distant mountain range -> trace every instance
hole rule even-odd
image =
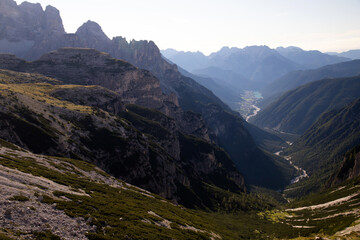
[[[285,74],[291,71],[299,69],[309,69],[318,68],[327,65],[352,60],[348,58],[325,54],[318,51],[305,51],[297,47],[292,47],[271,49],[266,46],[250,46],[242,49],[238,48],[232,48],[224,47],[219,51],[206,56],[200,52],[179,52],[173,49],[161,50],[162,54],[170,60],[190,72],[201,75],[222,80],[226,84],[230,81],[238,87],[247,89],[256,87],[259,88],[264,84],[268,84]]]
[[[262,83],[268,83],[286,73],[293,70],[302,68],[297,64],[288,59],[285,58],[276,51],[265,46],[251,46],[243,49],[237,48],[232,48],[224,47],[220,50],[206,57],[202,54],[198,52],[194,53],[188,52],[178,52],[174,55],[174,50],[171,51],[167,50],[161,51],[164,56],[185,69],[193,73],[212,78],[216,78],[225,82],[233,82],[236,86],[241,88],[258,86]],[[229,74],[235,75],[237,77],[231,79],[227,79]],[[218,69],[219,72],[214,75],[214,70]],[[201,55],[201,62],[197,61]],[[186,66],[191,66],[190,68],[186,68]]]
[[[341,57],[344,57],[352,59],[360,59],[360,49],[355,49],[357,50],[350,50],[345,52],[339,53],[333,52],[329,52],[326,54],[339,56]]]
[[[299,64],[305,68],[306,69],[312,69],[321,67],[327,65],[334,64],[342,62],[352,60],[349,58],[331,55],[314,50],[310,51],[305,51],[300,48],[296,47],[289,47],[285,48],[283,47],[279,47],[275,50],[285,57]]]
[[[295,134],[303,134],[323,113],[335,108],[339,108],[360,97],[360,76],[355,77],[330,79],[324,79],[306,84],[289,91],[280,96],[278,99],[262,110],[254,117],[250,119],[250,122],[254,124],[262,127]]]
[[[326,65],[338,63],[351,60],[352,59],[325,54],[318,51],[305,51],[297,47],[292,47],[271,49],[266,46],[250,46],[242,49],[236,48],[223,47],[222,49],[207,56],[200,52],[180,52],[173,49],[162,50],[161,52],[164,57],[189,72],[195,75],[192,78],[210,89],[233,109],[237,109],[239,101],[237,97],[230,97],[244,90],[254,90],[261,91],[265,97],[269,97],[274,94],[282,92],[285,85],[289,85],[286,90],[296,87],[296,81],[286,79],[284,84],[280,81],[284,77],[288,74],[295,71],[298,77],[300,70],[320,68]],[[200,76],[197,79],[196,75]]]

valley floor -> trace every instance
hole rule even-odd
[[[260,108],[256,106],[256,104],[262,97],[260,93],[256,91],[244,91],[244,94],[240,97],[244,100],[243,101],[236,103],[237,107],[235,110],[234,108],[234,110],[239,112],[246,120],[247,121],[252,117],[256,116],[257,114],[260,110]]]

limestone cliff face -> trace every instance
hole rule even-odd
[[[13,53],[23,57],[27,55],[27,52],[33,48],[35,44],[45,38],[64,35],[65,33],[61,18],[58,10],[50,6],[48,6],[44,12],[40,4],[35,4],[24,2],[18,6],[15,1],[9,0],[0,0],[0,51],[3,52]]]

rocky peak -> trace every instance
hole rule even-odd
[[[121,37],[117,37],[113,39],[115,47],[114,52],[122,56],[122,58],[132,63],[133,64],[149,70],[146,65],[154,65],[154,62],[162,60],[162,57],[159,49],[153,41],[141,40],[140,41],[132,40],[128,43],[125,38]]]
[[[2,18],[7,17],[16,17],[17,13],[16,14],[17,5],[15,1],[11,0],[0,0],[0,15]]]
[[[271,55],[279,55],[275,50],[271,49],[267,46],[265,45],[261,45],[263,46],[248,46],[243,49],[242,50],[243,54],[244,54],[252,58],[254,59],[252,60],[260,60]]]
[[[304,51],[304,50],[298,47],[292,46],[288,46],[290,47],[276,47],[278,48],[274,49],[280,53],[285,53],[283,54],[290,53],[299,53]]]
[[[44,12],[39,3],[35,4],[27,2],[23,2],[18,6],[15,1],[9,0],[0,0],[0,18],[2,23],[0,26],[0,39],[4,39],[4,41],[17,42],[27,40],[35,40],[40,39],[45,36],[47,37],[52,33],[64,34],[65,33],[59,11],[53,7],[48,6]]]
[[[16,2],[12,0],[0,0],[0,5],[1,7],[8,6],[17,6]]]
[[[43,11],[42,7],[40,3],[32,3],[25,1],[19,5],[19,8],[24,12],[30,15],[30,14],[33,15],[38,14],[42,12],[44,12]]]
[[[45,10],[45,17],[44,15],[45,21],[45,29],[49,32],[55,33],[58,34],[65,34],[65,31],[62,23],[62,19],[61,19],[59,10],[52,6],[48,5]]]
[[[89,20],[80,27],[78,29],[76,33],[80,38],[86,38],[100,42],[100,41],[104,41],[109,42],[110,40],[103,31],[101,27],[98,23]]]

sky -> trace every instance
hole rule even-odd
[[[241,48],[253,45],[266,45],[272,48],[280,46],[297,46],[307,50],[319,50],[323,52],[340,52],[352,49],[360,49],[360,0],[180,0],[78,0],[28,0],[28,2],[39,3],[45,8],[48,4],[56,7],[60,12],[65,29],[69,33],[74,33],[78,27],[88,20],[98,22],[108,37],[122,36],[129,40],[153,40],[160,49],[172,48],[183,51],[200,51],[206,54],[217,51],[224,46]],[[17,0],[18,5],[24,1]]]

